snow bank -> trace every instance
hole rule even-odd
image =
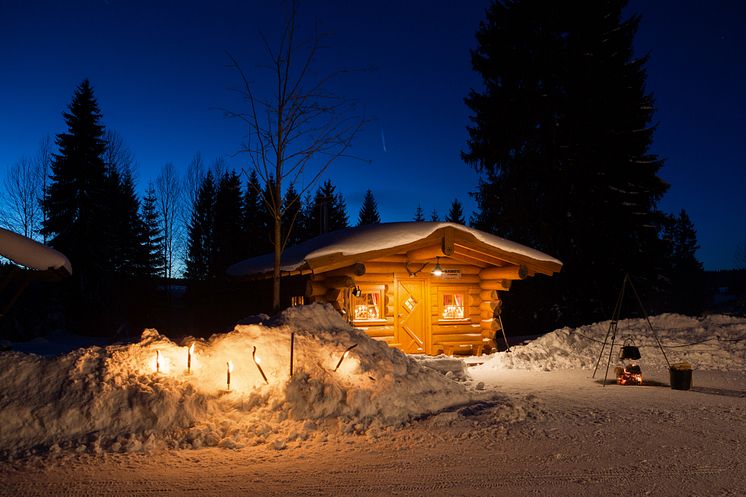
[[[384,430],[407,423],[410,419],[470,402],[473,396],[460,384],[350,327],[331,307],[315,305],[289,309],[270,325],[238,325],[231,333],[216,335],[205,341],[189,341],[179,346],[151,329],[144,332],[141,341],[134,344],[84,348],[53,359],[13,352],[0,354],[0,454],[10,455],[33,449],[130,452],[162,448],[217,446],[232,448],[267,443],[280,450],[290,441],[324,437],[331,433],[365,433],[372,437]],[[294,375],[290,377],[290,333],[294,333]],[[196,346],[191,361],[191,373],[187,373],[188,349],[193,342]],[[251,356],[254,350],[267,379],[266,383]],[[228,391],[228,360],[233,364]],[[340,357],[352,346],[343,361],[339,364]]]
[[[743,371],[746,367],[746,318],[717,315],[697,318],[674,314],[664,314],[650,318],[652,326],[656,331],[670,363],[686,361],[696,369],[708,370]],[[569,328],[558,329],[526,344],[512,347],[511,351],[494,354],[479,368],[489,369],[510,368],[537,370],[576,369],[590,369],[594,368],[609,328],[610,321],[606,321],[573,329]],[[621,347],[627,337],[631,337],[640,350],[642,356],[639,362],[642,367],[667,368],[666,362],[645,320],[641,319],[619,320],[611,364],[612,369],[617,363]],[[599,367],[604,369],[608,360],[610,340],[607,344]]]

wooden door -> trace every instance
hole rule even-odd
[[[397,280],[397,324],[398,342],[402,351],[408,353],[427,353],[428,346],[427,341],[427,302],[425,280],[409,278]]]

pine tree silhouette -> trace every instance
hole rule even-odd
[[[211,170],[206,174],[201,183],[195,204],[192,211],[192,218],[188,230],[188,251],[185,274],[187,278],[195,280],[206,280],[214,277],[213,264],[213,238],[215,226],[215,205],[216,191],[214,177]]]
[[[464,218],[463,209],[462,205],[458,199],[454,199],[452,203],[448,214],[445,219],[447,222],[451,222],[461,224],[465,226],[466,222]]]
[[[162,243],[163,243],[163,238],[161,222],[157,207],[157,199],[155,189],[152,182],[148,185],[141,209],[141,214],[145,229],[145,243],[147,258],[143,269],[145,274],[150,277],[164,276],[165,261]]]
[[[366,191],[359,215],[358,222],[358,226],[370,224],[380,224],[381,221],[377,203],[370,189]]]
[[[85,79],[76,89],[68,111],[63,114],[68,131],[56,135],[56,142],[60,150],[53,157],[50,180],[43,203],[45,214],[41,233],[50,239],[50,245],[64,253],[71,260],[73,271],[86,280],[94,273],[108,270],[108,248],[105,235],[108,225],[106,189],[106,172],[103,158],[106,148],[104,129],[100,123],[101,115],[91,84]]]
[[[464,160],[483,175],[476,197],[479,209],[475,221],[479,228],[542,250],[564,261],[563,271],[550,282],[523,285],[527,293],[546,293],[547,302],[533,302],[534,308],[556,309],[551,320],[561,315],[564,325],[604,317],[609,302],[613,302],[622,276],[628,272],[648,278],[647,285],[638,279],[639,288],[652,285],[665,266],[663,245],[657,235],[662,215],[655,206],[668,187],[657,174],[663,162],[648,150],[653,137],[653,97],[645,92],[646,57],[634,58],[632,42],[640,20],[637,15],[621,19],[626,0],[556,2],[549,0],[520,0],[493,3],[477,34],[478,48],[472,52],[472,66],[484,79],[483,91],[472,90],[465,101],[473,113]],[[546,285],[540,292],[535,286]]]

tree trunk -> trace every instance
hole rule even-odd
[[[280,269],[282,249],[281,224],[281,218],[279,215],[275,215],[274,230],[274,261],[273,284],[273,310],[276,314],[280,309]]]

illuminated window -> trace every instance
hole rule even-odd
[[[291,306],[295,307],[296,306],[300,306],[304,305],[304,296],[291,296]]]
[[[383,290],[363,290],[358,297],[353,296],[353,321],[376,321],[384,319],[383,312]]]
[[[442,293],[442,307],[441,318],[446,320],[453,319],[464,319],[464,297],[462,293]]]

